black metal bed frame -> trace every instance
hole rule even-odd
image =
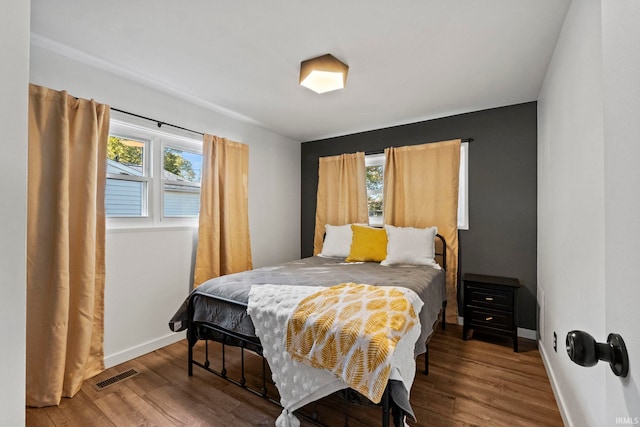
[[[262,353],[262,347],[260,343],[249,337],[206,322],[193,321],[194,309],[192,302],[195,294],[188,299],[188,325],[187,329],[188,351],[188,375],[193,377],[193,365],[197,366],[280,407],[280,402],[269,396],[267,392],[267,376],[266,372],[267,364],[266,360]],[[258,390],[247,386],[245,372],[245,350],[251,351],[262,358],[262,388]],[[222,336],[222,340],[218,341],[222,344],[221,359],[222,367],[220,371],[211,368],[209,357],[209,338],[205,334],[205,338],[198,338],[198,327],[205,331],[211,331]],[[239,348],[241,357],[240,379],[235,379],[228,376],[226,368],[226,354],[225,350],[227,345]],[[382,412],[382,427],[389,427],[389,418],[391,411],[391,403],[389,387],[387,384],[381,400]],[[201,362],[194,359],[193,348],[198,340],[204,340],[205,346],[205,361]],[[442,246],[442,252],[434,254],[441,257],[443,269],[446,269],[446,241],[439,233],[435,236],[440,239]],[[442,303],[441,317],[442,315],[441,328],[445,329],[446,310],[447,300]],[[428,376],[429,354],[429,347],[426,343],[424,374]],[[347,390],[342,390],[346,402],[345,409],[345,426],[348,426],[348,407]],[[315,408],[313,414],[309,417],[303,414],[299,415],[317,424],[319,419]],[[246,310],[248,304],[230,300],[224,301],[242,307]],[[236,340],[233,344],[226,342],[231,339]]]

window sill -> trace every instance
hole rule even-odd
[[[143,225],[138,225],[106,226],[106,234],[121,233],[148,232],[182,231],[187,230],[198,230],[198,224],[173,224],[161,225],[157,224],[149,225]]]

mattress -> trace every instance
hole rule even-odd
[[[349,282],[382,286],[399,286],[414,290],[425,304],[419,315],[421,326],[421,333],[416,343],[415,356],[426,351],[426,343],[432,332],[442,305],[446,298],[444,270],[438,269],[431,266],[383,266],[378,263],[345,263],[343,259],[325,258],[314,256],[281,264],[223,276],[208,280],[195,289],[183,303],[169,322],[170,329],[175,332],[184,330],[188,327],[189,311],[189,303],[193,304],[193,321],[214,326],[225,331],[259,343],[252,321],[246,310],[250,290],[252,286],[269,284],[278,285],[330,286]],[[205,333],[202,329],[196,338],[205,338]],[[208,334],[206,338],[219,338]]]

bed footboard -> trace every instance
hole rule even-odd
[[[280,403],[277,396],[270,395],[267,388],[267,379],[270,375],[267,362],[261,353],[246,348],[247,343],[254,347],[256,343],[252,339],[210,324],[189,320],[187,329],[188,349],[188,375],[193,377],[193,367],[196,366],[254,394],[278,406]],[[258,390],[248,384],[245,369],[245,351],[250,351],[261,358],[261,386]],[[212,354],[209,343],[209,339],[202,339],[198,338],[203,330],[209,330],[234,340],[234,344],[227,344],[227,338],[218,341],[221,347],[220,356],[221,370],[212,368],[210,358]],[[399,418],[400,411],[392,410],[393,406],[388,385],[386,386],[380,405],[382,412],[382,418],[381,423],[382,427],[389,427],[389,419],[393,417],[395,426],[403,424],[395,424],[395,418]],[[240,350],[240,376],[233,378],[228,375],[226,351],[228,345]],[[315,424],[320,425],[316,402],[311,415],[295,412],[300,416]],[[196,360],[194,354],[194,347],[198,341],[204,341],[204,361]],[[345,405],[343,411],[345,419],[345,426],[348,426],[349,410],[349,402],[347,390],[343,390]],[[192,317],[192,308],[189,307],[191,319]],[[274,383],[269,379],[270,384]]]

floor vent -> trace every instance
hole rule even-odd
[[[139,374],[135,369],[131,369],[126,371],[106,379],[95,384],[95,387],[98,391],[103,390],[113,385]]]

